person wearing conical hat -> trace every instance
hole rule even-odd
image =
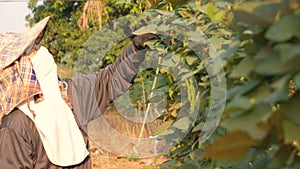
[[[54,61],[53,57],[45,47],[39,45],[45,31],[50,18],[46,17],[27,31],[23,33],[4,33],[0,34],[0,94],[1,98],[0,107],[0,164],[1,168],[10,169],[22,168],[26,169],[55,168],[65,168],[88,169],[92,168],[91,161],[88,150],[89,148],[87,130],[88,123],[100,116],[107,106],[111,104],[114,99],[125,92],[131,85],[132,80],[135,76],[138,70],[139,65],[144,59],[145,49],[148,49],[144,42],[154,39],[158,39],[157,35],[151,33],[135,36],[132,41],[133,43],[126,48],[118,59],[112,64],[99,71],[89,75],[73,77],[68,79],[60,79],[57,74],[57,67]]]

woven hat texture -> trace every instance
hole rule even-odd
[[[23,33],[12,33],[12,32],[0,34],[0,70],[4,69],[6,67],[12,63],[16,60],[22,55],[28,51],[30,51],[30,49],[34,44],[39,42],[40,41],[44,31],[50,18],[49,16],[48,16],[36,24],[31,28]]]

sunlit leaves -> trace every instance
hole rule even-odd
[[[199,61],[199,57],[198,57],[194,55],[190,55],[192,54],[186,56],[186,61],[188,65],[192,65],[197,61]]]
[[[175,127],[181,130],[187,131],[188,130],[191,123],[191,120],[190,122],[189,117],[185,117],[181,118],[173,124],[173,127]]]
[[[208,16],[211,20],[213,22],[221,22],[224,18],[226,14],[226,11],[224,9],[220,9],[213,5],[209,4],[207,5],[206,6],[206,11]]]
[[[168,0],[171,4],[179,6],[179,5],[183,5],[187,3],[189,1],[187,0]]]
[[[236,5],[235,8],[234,7],[236,18],[244,23],[246,23],[250,25],[263,26],[265,27],[271,25],[275,19],[276,16],[278,11],[281,7],[279,3],[272,3],[257,1],[249,1]]]
[[[171,130],[168,131],[168,130],[172,124],[173,122],[173,120],[169,120],[165,122],[161,124],[161,125],[157,127],[155,131],[152,135],[156,136],[155,135],[167,134],[171,134],[174,132]]]
[[[54,2],[44,1],[43,0],[42,5],[38,5],[35,0],[29,1],[29,5],[34,5],[30,8],[33,9],[33,14],[27,17],[27,19],[31,26],[36,23],[40,20],[47,16],[50,16],[50,20],[47,27],[47,30],[40,44],[49,49],[50,53],[54,56],[56,63],[61,64],[65,67],[71,69],[74,65],[80,52],[80,49],[85,42],[89,37],[93,31],[92,29],[87,31],[83,32],[78,29],[76,25],[77,21],[80,17],[82,8],[85,2],[63,1],[59,0]]]
[[[53,7],[54,8],[58,9],[59,12],[63,12],[66,8],[66,7],[64,3],[64,1],[60,0],[58,0],[54,2]]]

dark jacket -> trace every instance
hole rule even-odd
[[[68,95],[73,105],[73,112],[86,143],[87,148],[89,148],[87,131],[88,123],[100,116],[103,111],[111,104],[116,97],[122,94],[131,86],[131,82],[138,71],[139,64],[143,61],[144,57],[143,52],[137,55],[134,51],[132,46],[129,46],[117,60],[112,64],[103,69],[98,72],[84,76],[74,77],[66,80],[68,84]],[[92,169],[90,155],[84,161],[79,164],[74,166],[64,167],[56,166],[50,162],[45,151],[37,130],[33,121],[18,109],[14,109],[11,113],[3,118],[0,131],[0,169],[55,169],[63,168],[86,169]]]

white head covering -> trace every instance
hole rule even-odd
[[[36,54],[32,59],[33,67],[42,90],[44,99],[36,104],[32,100],[30,103],[30,109],[36,113],[34,118],[26,103],[17,107],[33,120],[37,128],[47,155],[49,159],[53,164],[61,166],[68,166],[78,164],[84,160],[88,154],[85,143],[72,111],[61,96],[58,84],[57,67],[52,56],[45,47],[40,47]]]

